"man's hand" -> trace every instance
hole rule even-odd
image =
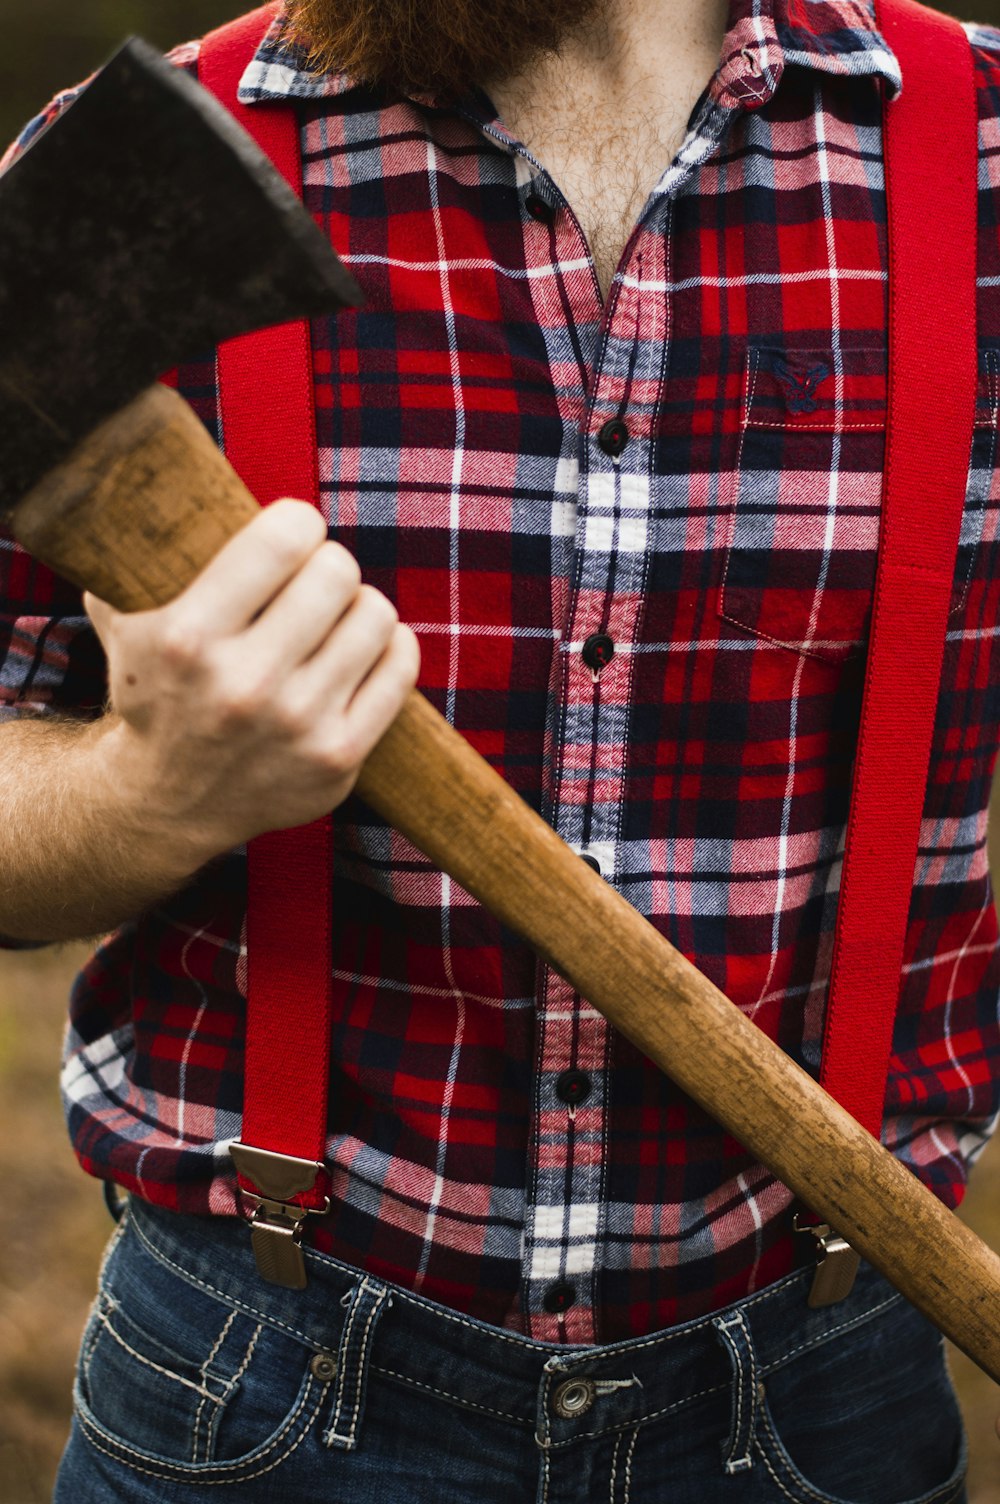
[[[230,541],[182,594],[164,608],[125,614],[89,594],[83,600],[108,656],[112,711],[120,720],[102,743],[106,772],[123,799],[141,806],[153,840],[160,829],[190,846],[196,865],[267,830],[295,826],[318,818],[346,799],[369,752],[395,718],[416,682],[420,662],[416,639],[384,596],[361,582],[357,563],[341,545],[328,542],[322,516],[307,503],[285,500],[271,505]]]

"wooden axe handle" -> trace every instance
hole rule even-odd
[[[879,1270],[996,1381],[1000,1382],[1000,1259],[555,834],[417,692],[365,763],[357,789],[372,807],[539,952],[582,995]],[[163,605],[182,590],[226,541],[259,509],[182,398],[157,386],[103,425],[18,506],[13,516],[13,533],[29,551],[72,581],[125,610]]]

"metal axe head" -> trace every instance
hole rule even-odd
[[[177,362],[251,329],[361,304],[360,291],[294,193],[246,133],[208,92],[139,39],[126,43],[63,115],[0,178],[0,515],[9,509],[87,433]]]

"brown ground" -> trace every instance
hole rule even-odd
[[[65,997],[83,949],[67,946],[43,952],[0,955],[0,1074],[5,1130],[0,1143],[4,1232],[0,1247],[0,1504],[45,1504],[68,1422],[71,1376],[78,1337],[92,1293],[99,1255],[111,1226],[97,1185],[78,1170],[66,1142],[56,1087],[56,1068]],[[993,1436],[993,1421],[1000,1412],[1000,1391],[960,1354],[954,1354],[954,1368],[968,1423],[973,1454],[971,1504],[996,1504],[1000,1498],[1000,1445]],[[1000,1135],[978,1167],[965,1211],[968,1220],[994,1247],[1000,1249]]]

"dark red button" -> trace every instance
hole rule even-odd
[[[584,1101],[589,1095],[593,1086],[588,1075],[582,1071],[570,1069],[561,1073],[557,1079],[555,1088],[557,1096],[564,1102],[574,1106]]]
[[[558,1314],[567,1310],[575,1302],[575,1287],[567,1281],[558,1281],[549,1287],[543,1298],[544,1309],[551,1314]]]
[[[590,868],[599,875],[601,874],[601,868],[598,859],[590,853],[581,853],[580,856],[582,861]]]
[[[526,207],[529,214],[532,218],[541,223],[552,223],[555,213],[554,207],[538,193],[530,192],[526,199]]]
[[[584,662],[593,670],[598,671],[607,666],[613,658],[615,649],[613,639],[605,633],[597,633],[588,637],[584,643],[581,651]]]
[[[620,419],[606,421],[598,432],[598,442],[603,451],[611,457],[617,457],[621,454],[629,440],[629,431],[624,421]]]

